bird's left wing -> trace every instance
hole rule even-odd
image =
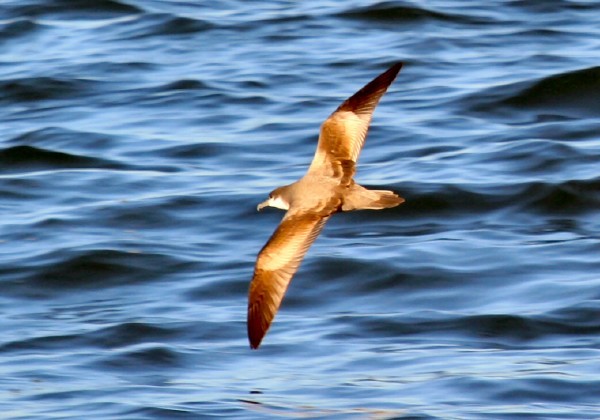
[[[290,282],[310,246],[319,234],[329,217],[314,213],[290,214],[288,212],[274,233],[258,255],[253,278],[250,285],[249,292],[247,323],[249,341],[252,348],[258,348],[271,323],[277,312]]]

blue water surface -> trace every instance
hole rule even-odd
[[[0,11],[0,417],[10,419],[345,418],[478,419],[502,418],[591,419],[600,415],[600,2],[583,0],[470,2],[461,0],[405,1],[329,1],[3,0]],[[257,254],[283,216],[277,209],[256,213],[256,206],[274,188],[302,176],[313,155],[321,122],[347,97],[398,60],[406,64],[375,113],[356,178],[363,185],[393,189],[407,199],[405,204],[390,210],[334,215],[307,255],[260,350],[250,351],[246,336],[247,292]]]

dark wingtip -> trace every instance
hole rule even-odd
[[[371,82],[367,86],[371,85],[379,87],[382,86],[389,86],[395,79],[402,68],[404,64],[403,62],[397,62],[390,67],[384,72],[378,76]]]
[[[379,101],[382,95],[386,92],[388,88],[397,76],[403,66],[404,62],[397,62],[370,82],[340,105],[337,110],[346,110],[361,113],[371,113]]]
[[[256,337],[249,333],[249,340],[250,348],[254,350],[258,349],[259,347],[263,337]]]
[[[397,62],[394,64],[385,72],[382,74],[385,74],[389,72],[395,78],[402,68],[404,64],[404,62]]]
[[[262,340],[266,334],[269,325],[264,325],[265,323],[260,314],[255,306],[249,306],[248,311],[247,324],[247,328],[248,338],[251,349],[257,349],[260,345]]]

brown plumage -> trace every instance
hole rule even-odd
[[[341,104],[322,125],[316,152],[312,162],[304,177],[292,184],[278,188],[272,192],[267,200],[258,206],[259,210],[267,205],[288,210],[279,226],[258,255],[253,278],[250,284],[247,321],[249,342],[252,348],[258,348],[277,312],[292,278],[309,248],[321,231],[331,215],[339,211],[391,208],[405,201],[392,191],[378,190],[369,190],[355,183],[353,178],[357,161],[365,140],[373,112],[379,101],[402,67],[402,63],[396,63]]]

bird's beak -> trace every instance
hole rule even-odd
[[[270,203],[270,199],[268,199],[263,202],[257,205],[257,211],[260,211],[265,207],[269,206]]]

